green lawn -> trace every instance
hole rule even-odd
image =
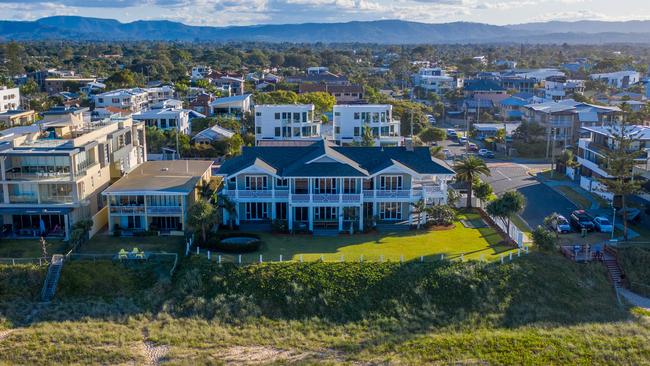
[[[103,233],[95,236],[87,243],[80,248],[80,253],[116,253],[123,249],[130,250],[136,247],[140,250],[157,252],[180,253],[184,251],[185,241],[184,237],[176,236],[145,236],[123,237],[116,237]]]
[[[0,258],[37,258],[42,256],[42,251],[40,241],[36,239],[2,239],[0,242]],[[55,239],[50,240],[46,240],[46,245],[48,256],[55,254],[65,254],[67,247],[66,243],[61,240]]]
[[[384,260],[399,261],[402,256],[405,261],[420,260],[421,255],[426,261],[439,260],[442,254],[447,259],[459,259],[462,253],[466,259],[479,259],[483,256],[487,260],[496,260],[501,255],[516,250],[509,246],[498,244],[503,240],[496,231],[489,227],[474,229],[464,227],[458,220],[453,229],[409,231],[394,233],[377,233],[346,235],[335,237],[315,237],[311,235],[288,235],[264,233],[259,234],[264,244],[260,251],[242,256],[242,262],[253,262],[259,260],[259,254],[266,261],[278,261],[281,254],[284,260],[299,260],[301,255],[304,261],[316,261],[322,257],[324,261],[359,261],[363,255],[363,261],[379,261],[382,255]],[[475,213],[459,214],[459,219],[477,220],[481,217]],[[222,255],[222,261],[237,261],[237,255]]]

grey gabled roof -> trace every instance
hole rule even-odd
[[[227,160],[216,173],[222,175],[232,175],[254,165],[261,167],[260,161],[267,165],[266,169],[282,177],[367,177],[396,164],[402,165],[420,174],[456,174],[444,162],[431,158],[428,147],[417,147],[410,151],[403,147],[339,147],[325,141],[319,141],[309,146],[244,147],[241,155]]]

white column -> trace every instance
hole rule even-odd
[[[240,223],[240,217],[239,213],[240,209],[240,203],[236,203],[235,222],[235,223],[238,227]]]
[[[289,204],[287,206],[287,214],[288,228],[290,232],[293,228],[293,212],[294,208]]]
[[[340,206],[336,208],[339,220],[338,221],[339,231],[343,231],[343,207]]]
[[[69,233],[70,235],[69,228],[70,224],[69,223],[69,217],[70,213],[68,213],[64,215],[64,222],[65,236],[64,240],[69,240]]]
[[[363,231],[364,225],[364,217],[363,206],[363,202],[359,208],[359,231]]]
[[[274,220],[276,219],[276,206],[275,202],[271,202],[271,219]]]
[[[314,213],[313,206],[310,205],[308,208],[308,227],[309,231],[313,231],[314,219]]]

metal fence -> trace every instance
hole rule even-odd
[[[19,265],[32,264],[41,266],[49,264],[49,261],[44,257],[40,257],[36,258],[0,258],[0,264],[11,265]]]

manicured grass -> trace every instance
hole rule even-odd
[[[95,236],[88,242],[79,249],[80,253],[102,253],[113,254],[117,253],[122,249],[129,251],[136,247],[142,251],[162,252],[173,253],[181,253],[184,249],[185,238],[181,236],[146,236],[118,237],[112,236],[105,233],[102,233]]]
[[[281,254],[284,260],[299,260],[301,255],[304,261],[316,261],[322,257],[324,261],[343,261],[359,262],[362,255],[364,261],[379,261],[382,255],[385,261],[399,261],[402,256],[405,261],[425,259],[426,261],[439,260],[442,254],[445,259],[458,259],[462,253],[465,259],[476,259],[497,260],[501,254],[505,255],[514,250],[511,246],[501,245],[502,238],[495,230],[489,227],[476,229],[464,227],[461,221],[456,221],[453,228],[387,233],[372,232],[367,234],[341,235],[334,237],[320,237],[309,235],[290,235],[258,233],[264,243],[260,251],[242,256],[242,262],[259,262],[259,255],[268,261],[278,261]],[[458,219],[480,220],[478,213],[461,213]],[[237,261],[237,256],[222,254],[222,261]]]
[[[37,258],[42,256],[41,244],[38,239],[2,239],[0,242],[0,258]],[[67,244],[61,240],[57,239],[46,239],[46,245],[48,257],[50,257],[54,254],[65,254],[67,251]]]
[[[523,232],[528,235],[528,240],[531,240],[531,235],[532,231],[528,224],[518,215],[514,215],[511,220],[511,224],[514,224],[517,228]]]

